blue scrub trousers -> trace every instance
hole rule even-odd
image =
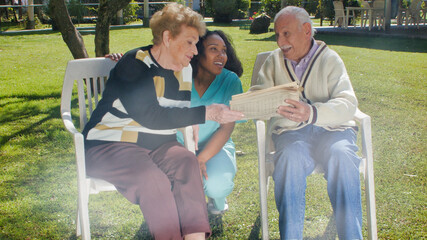
[[[234,187],[234,178],[237,170],[236,163],[235,151],[235,147],[233,142],[228,141],[220,151],[206,163],[207,172],[208,176],[208,180],[203,179],[203,183],[204,191],[206,196],[213,199],[214,201],[215,208],[219,210],[224,210],[225,206],[226,197],[231,193]]]

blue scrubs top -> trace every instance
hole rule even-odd
[[[220,74],[216,76],[216,77],[202,97],[200,97],[194,86],[194,80],[192,84],[191,99],[191,107],[195,107],[203,105],[205,106],[213,104],[222,104],[229,105],[230,100],[233,95],[242,93],[243,91],[241,81],[235,73],[224,68]],[[205,145],[220,126],[217,122],[208,120],[203,124],[199,124],[199,150],[203,149]],[[183,143],[183,139],[182,134],[178,131],[177,137],[179,142]],[[231,138],[227,141],[231,143]]]

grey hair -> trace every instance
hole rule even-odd
[[[315,35],[316,31],[316,29],[314,29],[312,20],[311,20],[309,15],[307,11],[303,8],[292,6],[287,6],[279,11],[275,16],[274,20],[274,24],[281,16],[286,15],[291,15],[295,16],[298,21],[300,22],[300,26],[301,26],[305,23],[309,23],[311,27],[312,34],[312,38]]]

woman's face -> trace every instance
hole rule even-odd
[[[199,37],[198,32],[196,28],[190,27],[183,25],[179,34],[173,38],[170,39],[169,44],[170,53],[172,56],[173,66],[173,70],[178,71],[182,70],[184,67],[188,66],[190,62],[194,55],[197,55],[197,50],[196,45],[198,41]]]
[[[218,34],[214,34],[209,36],[203,41],[204,49],[204,56],[200,58],[199,68],[199,72],[203,72],[208,73],[215,76],[220,74],[225,65],[227,61],[227,50],[226,45],[222,38]]]

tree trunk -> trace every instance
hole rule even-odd
[[[281,0],[281,8],[283,8],[287,6],[287,0]]]
[[[129,4],[130,0],[100,0],[99,4],[98,13],[98,17],[96,25],[95,38],[95,52],[97,57],[101,57],[109,53],[109,29],[111,21],[120,9],[122,9]]]
[[[88,56],[84,43],[83,39],[81,35],[75,27],[72,22],[70,17],[64,0],[50,0],[49,5],[49,10],[50,16],[56,24],[61,33],[63,39],[65,43],[66,43],[74,58],[75,59],[84,58],[88,58]]]

